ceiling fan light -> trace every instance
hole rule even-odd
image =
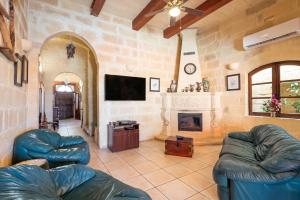
[[[177,6],[175,6],[169,10],[169,15],[173,17],[176,17],[180,15],[181,11],[179,7]]]

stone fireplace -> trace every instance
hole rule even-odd
[[[162,120],[163,128],[160,135],[155,138],[163,140],[170,136],[174,136],[179,135],[189,137],[193,137],[195,145],[200,144],[205,144],[220,143],[223,137],[220,128],[221,126],[220,121],[221,117],[220,102],[220,93],[200,92],[195,92],[191,93],[162,93],[162,99],[161,116]],[[179,117],[183,117],[183,119],[179,120]]]
[[[202,113],[178,113],[178,131],[202,131]]]
[[[221,114],[220,97],[221,93],[202,92],[182,92],[187,86],[194,85],[202,80],[200,62],[197,41],[197,29],[187,29],[182,32],[182,49],[181,53],[178,80],[177,93],[162,93],[162,100],[161,115],[163,127],[161,133],[155,138],[164,140],[169,136],[174,136],[179,135],[194,138],[194,144],[211,144],[217,140],[219,144],[223,138],[220,130],[221,124],[220,125]],[[196,67],[194,73],[188,74],[185,70],[186,65],[191,63]]]

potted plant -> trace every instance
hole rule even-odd
[[[271,117],[276,117],[277,114],[280,110],[282,105],[280,101],[278,100],[274,94],[273,94],[271,99],[268,100],[264,102],[262,108],[264,112],[269,112]]]

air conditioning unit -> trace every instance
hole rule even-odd
[[[300,17],[294,19],[275,26],[269,28],[261,31],[244,37],[243,40],[243,45],[244,49],[247,49],[259,47],[267,44],[282,40],[293,37],[300,36]]]

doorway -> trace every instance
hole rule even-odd
[[[83,81],[80,78],[80,77],[73,73],[63,73],[58,75],[55,79],[53,85],[54,85],[53,89],[54,95],[53,116],[55,112],[55,110],[58,110],[58,114],[59,113],[57,117],[61,120],[73,118],[79,120],[81,120],[82,101],[81,101]]]
[[[49,121],[62,120],[69,119],[80,120],[82,129],[89,135],[91,136],[96,133],[98,136],[98,116],[99,112],[98,101],[98,64],[94,52],[83,38],[73,33],[60,33],[48,39],[42,46],[39,60],[40,78],[41,85],[44,85],[44,104],[44,113],[40,113],[40,116],[44,116]],[[71,50],[67,47],[72,47]]]

